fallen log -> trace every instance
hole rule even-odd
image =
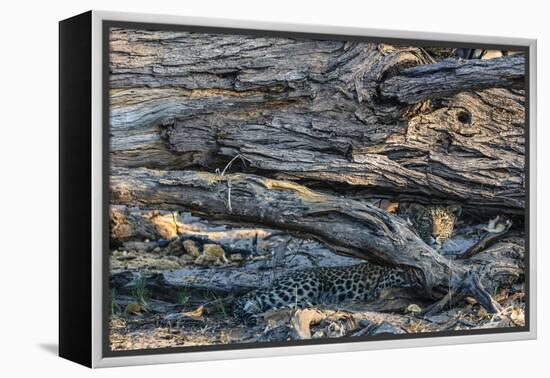
[[[127,128],[113,133],[113,165],[129,167],[176,168],[200,165],[212,171],[223,168],[230,159],[238,155],[246,159],[247,167],[286,179],[339,183],[386,193],[408,193],[457,201],[474,209],[482,206],[510,213],[523,213],[525,199],[523,176],[524,162],[523,97],[506,90],[495,89],[476,93],[462,93],[449,100],[446,107],[411,118],[406,125],[381,125],[371,128],[341,120],[324,120],[314,128],[311,117],[290,113],[287,109],[254,118],[243,118],[232,113],[214,114],[186,119],[173,119],[161,127],[153,125],[143,129],[139,145],[128,141]],[[368,141],[381,138],[376,144]]]
[[[481,207],[507,213],[522,214],[525,204],[524,173],[524,93],[496,87],[519,87],[524,73],[524,56],[516,56],[480,61],[445,61],[437,63],[420,48],[356,42],[329,41],[135,30],[114,30],[111,36],[111,119],[111,161],[114,166],[162,169],[182,169],[199,166],[210,171],[220,170],[237,154],[245,158],[249,172],[288,180],[338,184],[334,188],[342,191],[352,187],[371,191],[457,201],[473,210]]]
[[[196,265],[186,262],[181,266],[175,268],[170,265],[162,269],[153,269],[152,263],[162,267],[165,260],[157,255],[138,252],[133,264],[121,268],[111,260],[111,269],[115,272],[111,276],[111,287],[116,288],[118,293],[131,293],[133,281],[140,275],[136,272],[143,270],[157,272],[148,282],[148,289],[153,293],[155,298],[174,300],[179,291],[196,291],[217,293],[222,296],[232,296],[271,284],[273,280],[285,273],[297,269],[306,269],[311,267],[311,261],[306,258],[297,259],[291,252],[281,265],[274,264],[273,260],[246,259],[240,264],[228,264],[210,267]],[[499,242],[470,260],[464,261],[463,265],[478,276],[484,288],[491,293],[510,288],[523,281],[525,268],[523,238],[513,237]],[[383,291],[377,300],[368,304],[368,310],[381,312],[403,312],[412,302],[427,310],[430,303],[414,289],[392,289]],[[323,250],[315,250],[319,259],[317,263],[324,266],[359,264],[361,260],[352,260]],[[439,304],[439,309],[458,302],[463,298],[455,294],[450,296],[448,301]],[[454,262],[449,263],[452,271]],[[174,260],[166,260],[172,264]]]
[[[447,59],[434,64],[418,66],[405,69],[395,76],[382,83],[380,87],[381,95],[386,98],[390,98],[409,105],[428,99],[447,97],[463,91],[493,88],[510,88],[523,89],[525,85],[525,56],[509,56],[487,60],[467,60]]]
[[[527,268],[525,260],[525,239],[523,235],[514,234],[510,233],[496,240],[484,250],[480,251],[466,259],[461,260],[467,268],[476,273],[479,277],[480,281],[484,288],[491,292],[505,288],[524,281],[525,273]]]
[[[111,245],[119,246],[128,241],[156,240],[161,239],[170,240],[177,237],[193,235],[215,243],[221,243],[225,241],[249,239],[256,237],[264,238],[271,234],[271,230],[250,227],[232,230],[221,226],[216,229],[209,228],[199,222],[199,219],[187,219],[185,214],[179,214],[172,210],[145,210],[137,208],[129,208],[125,206],[110,206],[110,233],[109,237]]]
[[[451,289],[460,287],[463,291],[468,283],[468,270],[460,263],[454,262],[451,269],[449,261],[427,245],[411,230],[405,221],[381,209],[356,201],[320,193],[291,182],[269,179],[254,175],[240,174],[220,175],[194,171],[158,171],[146,169],[113,168],[110,182],[111,200],[115,204],[191,210],[212,218],[234,220],[259,224],[303,234],[316,238],[338,253],[368,260],[375,263],[403,267],[409,274],[411,279],[418,283],[429,297],[439,298]],[[469,293],[490,311],[496,312],[500,307],[480,285],[468,285]]]
[[[468,259],[485,250],[499,241],[508,236],[511,236],[508,231],[511,226],[511,223],[506,226],[506,228],[499,232],[493,233],[488,233],[474,245],[469,248],[461,254],[458,258],[463,259]]]
[[[135,249],[136,253],[150,252],[160,244],[154,241],[179,237],[200,239],[204,243],[212,243],[221,245],[228,255],[232,253],[239,253],[246,257],[256,252],[267,253],[275,246],[283,241],[268,242],[274,236],[284,239],[291,235],[268,228],[244,226],[239,228],[239,220],[222,220],[224,226],[219,226],[213,221],[207,227],[190,214],[164,210],[146,210],[115,205],[111,207],[111,229],[110,242],[115,246],[123,246],[128,250]],[[488,233],[477,242],[456,257],[471,270],[478,274],[483,285],[489,292],[511,286],[521,281],[525,268],[524,255],[525,251],[523,234],[517,231],[510,231],[508,226],[499,233]],[[310,265],[299,266],[298,260],[308,262],[306,256],[315,257],[320,265],[350,264],[359,263],[334,254],[313,240],[306,240],[299,237],[292,237],[294,246],[285,248],[290,265],[281,269],[306,268]],[[269,284],[269,280],[265,281],[265,264],[261,264],[262,270],[250,263],[240,268],[223,270],[224,279],[210,281],[210,289],[217,291],[224,289],[231,291],[234,284],[238,286],[241,279],[240,275],[244,273],[258,277],[251,279],[255,286],[258,278],[262,284]],[[192,276],[194,271],[187,268],[177,272],[169,273],[165,278],[175,286],[174,278],[178,277],[179,282],[191,282],[180,277]],[[407,296],[398,294],[381,300],[382,306],[390,297],[406,298]],[[214,268],[204,276],[208,277],[220,273]],[[304,255],[300,249],[305,249],[314,255]],[[197,283],[206,286],[200,274]],[[225,227],[226,223],[234,223],[231,228]],[[305,257],[296,259],[296,254]],[[149,244],[142,241],[149,239]],[[278,271],[273,277],[280,275]],[[255,238],[257,245],[253,246]],[[271,268],[276,266],[270,263]]]
[[[316,331],[321,335],[331,337],[340,337],[348,335],[361,336],[368,335],[373,336],[381,334],[405,334],[410,324],[410,320],[398,315],[373,312],[367,309],[362,309],[359,311],[350,311],[346,308],[340,308],[336,309],[328,307],[322,308],[311,308],[299,310],[290,310],[286,309],[277,311],[273,314],[267,314],[265,320],[268,324],[273,316],[282,317],[286,316],[291,320],[287,322],[292,329],[291,337],[302,340],[312,338],[311,329],[312,325],[320,325],[321,330]],[[426,331],[430,329],[430,325],[427,321],[418,319],[417,322],[417,327]]]

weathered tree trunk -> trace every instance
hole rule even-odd
[[[114,166],[165,169],[182,169],[198,166],[211,171],[222,169],[229,160],[239,154],[246,160],[249,171],[271,177],[300,181],[342,183],[342,190],[350,187],[388,194],[401,194],[459,202],[473,210],[481,206],[511,213],[522,213],[524,208],[524,92],[502,88],[516,88],[523,80],[524,57],[516,56],[477,62],[435,62],[423,49],[357,42],[326,41],[170,32],[114,30],[111,37],[111,161]]]
[[[174,211],[145,210],[116,205],[111,207],[111,242],[116,245],[124,245],[131,249],[135,243],[140,243],[140,247],[147,246],[148,250],[152,250],[158,245],[155,241],[179,236],[192,235],[205,237],[208,242],[220,244],[227,251],[231,252],[231,245],[234,240],[252,239],[256,237],[265,238],[275,233],[272,229],[241,227],[219,231],[210,231],[202,232],[186,222]],[[496,234],[489,234],[458,258],[466,261],[458,262],[479,275],[482,284],[490,292],[509,287],[521,281],[525,272],[524,241],[522,237],[510,232]],[[244,269],[241,267],[209,268],[202,267],[196,268],[187,267],[177,272],[162,272],[156,282],[160,292],[164,292],[167,296],[183,287],[193,289],[206,289],[223,293],[238,293],[269,283],[265,278],[265,271],[252,267]],[[371,304],[372,308],[396,310],[400,306],[401,311],[407,307],[415,291],[397,291],[398,296],[388,295]],[[448,262],[452,271],[455,262]],[[244,255],[250,255],[250,250],[245,253],[238,251]],[[149,238],[149,243],[139,242]],[[132,279],[128,279],[124,282],[129,283]]]
[[[381,209],[356,201],[320,193],[297,184],[245,174],[220,175],[194,171],[160,171],[145,169],[114,168],[111,177],[111,199],[113,203],[160,208],[185,209],[204,214],[208,217],[260,224],[308,235],[321,241],[338,253],[361,258],[380,264],[400,266],[408,271],[412,280],[416,280],[429,296],[438,297],[450,288],[464,288],[464,282],[469,283],[467,288],[488,310],[495,311],[499,306],[477,282],[468,279],[467,269],[460,263],[454,263],[451,271],[450,262],[427,245],[415,234],[403,220]]]
[[[459,60],[451,59],[442,61],[436,64],[412,67],[404,70],[397,76],[393,77],[381,84],[381,93],[383,97],[396,99],[400,102],[408,104],[414,104],[422,100],[440,98],[456,94],[463,91],[493,88],[510,88],[523,89],[525,85],[525,56],[511,56],[510,57],[487,60]]]
[[[523,245],[505,268],[482,252],[470,259],[450,261],[425,244],[402,220],[385,211],[350,198],[375,195],[403,196],[424,202],[460,202],[465,208],[523,214],[525,206],[524,169],[525,120],[523,83],[525,59],[519,56],[483,61],[435,61],[421,48],[369,43],[172,32],[114,29],[110,40],[110,93],[111,203],[149,209],[188,210],[231,222],[248,222],[317,238],[336,252],[383,264],[403,267],[431,298],[443,298],[431,310],[441,307],[459,295],[472,295],[489,310],[494,311],[499,307],[483,287],[488,270],[494,276],[503,271],[515,280],[522,269],[517,268],[523,252]],[[137,234],[170,237],[178,233],[178,221],[162,216],[130,219],[139,226],[129,230],[114,211],[112,233],[122,240]],[[243,174],[226,174],[227,163],[234,160]],[[473,260],[488,268],[482,272],[472,268]],[[508,248],[509,244],[499,241],[490,248]],[[324,192],[311,190],[323,186]]]
[[[118,246],[128,241],[143,240],[147,239],[152,240],[156,240],[160,239],[169,240],[181,235],[189,235],[202,236],[206,240],[217,242],[224,239],[251,239],[255,237],[263,238],[271,235],[270,230],[263,228],[249,228],[229,229],[221,231],[202,231],[193,226],[186,223],[185,219],[181,219],[178,214],[173,211],[163,210],[144,210],[136,208],[129,208],[125,206],[111,206],[110,213],[110,241],[114,246]]]

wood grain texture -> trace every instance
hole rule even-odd
[[[460,262],[453,263],[451,275],[450,261],[424,243],[405,221],[379,208],[360,202],[313,191],[303,186],[294,183],[239,173],[224,176],[198,171],[162,171],[139,168],[115,168],[111,177],[111,198],[114,203],[134,206],[190,210],[214,219],[225,219],[263,225],[304,234],[322,242],[337,253],[364,259],[380,264],[403,267],[429,296],[437,297],[452,287],[461,287],[463,281],[468,275],[468,271]],[[488,309],[495,310],[494,305],[473,293]]]
[[[110,94],[111,204],[133,206],[146,210],[188,210],[212,219],[260,225],[318,239],[337,253],[369,260],[375,263],[403,267],[429,298],[441,299],[431,310],[451,304],[453,293],[473,296],[488,310],[497,311],[499,306],[483,287],[500,274],[515,283],[521,275],[522,247],[515,241],[502,241],[490,247],[518,253],[502,264],[496,262],[500,255],[479,253],[475,259],[450,261],[425,244],[403,220],[363,201],[377,195],[391,198],[406,196],[422,203],[459,203],[470,211],[495,212],[523,215],[525,207],[525,95],[523,87],[525,58],[519,55],[484,61],[445,60],[437,62],[422,48],[371,43],[121,29],[114,28],[110,36]],[[163,223],[152,229],[149,221],[138,223],[135,229],[118,228],[116,238],[131,238],[135,230],[141,235],[178,234],[178,225]]]
[[[465,60],[449,59],[430,65],[426,65],[408,68],[381,84],[381,93],[383,97],[392,98],[407,104],[414,104],[422,100],[444,97],[468,90],[478,90],[490,88],[510,88],[523,89],[525,84],[525,56],[509,56],[485,60]]]
[[[195,167],[212,171],[223,168],[228,161],[239,154],[245,158],[250,172],[287,180],[329,183],[366,189],[373,192],[416,195],[420,197],[450,200],[474,209],[484,206],[519,215],[524,209],[524,91],[499,88],[477,90],[489,87],[517,87],[523,74],[524,56],[514,56],[477,62],[447,61],[436,63],[424,50],[413,47],[355,42],[326,41],[172,32],[153,32],[129,30],[114,30],[111,37],[111,158],[114,166],[165,169],[183,169]],[[431,95],[425,91],[430,85],[434,88]]]

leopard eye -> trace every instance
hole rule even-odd
[[[425,222],[431,223],[429,224],[433,223],[433,218],[431,217],[426,216],[421,219]]]

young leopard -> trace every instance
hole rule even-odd
[[[255,290],[237,299],[235,306],[235,314],[247,320],[253,320],[254,315],[273,309],[289,306],[294,306],[301,308],[323,303],[328,304],[335,304],[346,300],[365,301],[371,301],[377,298],[382,290],[389,287],[413,287],[412,280],[407,278],[406,274],[402,269],[385,267],[368,263],[349,266],[329,267],[319,267],[295,271],[277,279],[268,287]]]
[[[256,289],[237,299],[235,303],[235,314],[247,321],[253,321],[255,316],[268,310],[291,306],[301,308],[322,303],[329,304],[339,303],[346,300],[371,301],[377,298],[383,289],[391,287],[416,287],[416,281],[408,276],[406,272],[399,268],[384,267],[370,263],[363,263],[350,266],[328,267],[319,267],[295,271],[277,279],[268,287]],[[419,235],[426,243],[443,242],[451,236],[456,219],[460,213],[460,208],[456,206],[426,206],[414,205],[407,208],[407,214]]]
[[[411,204],[406,210],[402,211],[400,215],[409,219],[419,236],[423,240],[429,245],[441,246],[447,240],[451,237],[454,230],[455,223],[461,213],[461,209],[460,205],[453,205],[445,206],[433,205],[425,206],[418,204]]]

